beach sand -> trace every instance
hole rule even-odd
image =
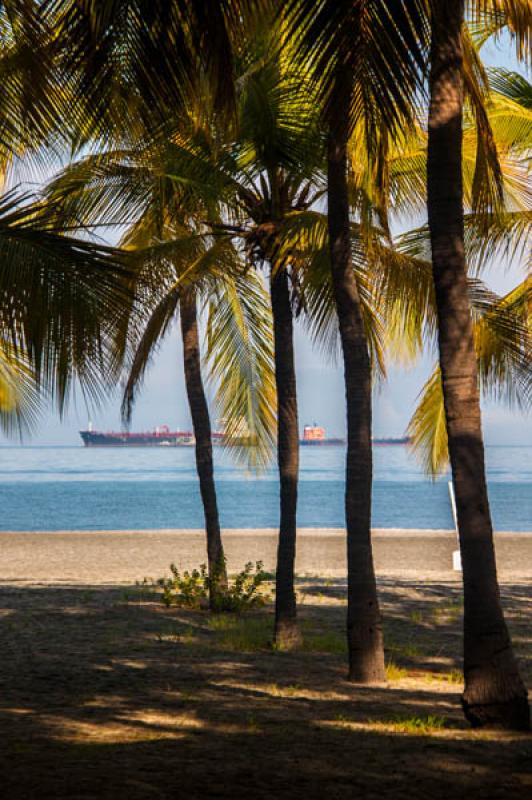
[[[295,653],[278,653],[270,647],[273,624],[272,606],[237,617],[163,606],[150,589],[132,586],[72,585],[0,585],[0,742],[1,800],[191,800],[249,798],[256,800],[344,800],[353,796],[373,800],[442,800],[466,797],[470,800],[524,800],[532,787],[532,741],[529,735],[469,730],[460,710],[462,589],[458,583],[380,577],[379,594],[383,613],[388,686],[360,687],[346,682],[345,605],[346,589],[344,578],[298,579],[297,592],[304,647]],[[502,583],[502,599],[527,685],[532,683],[531,599],[528,584]],[[103,559],[95,574],[110,578]],[[89,573],[71,568],[78,581]]]
[[[158,578],[167,574],[170,563],[174,562],[180,570],[196,567],[206,560],[204,532],[195,530],[162,530],[156,531],[51,532],[37,533],[0,532],[0,582],[18,584],[130,584],[145,577]],[[452,552],[457,549],[456,535],[451,531],[391,530],[374,530],[373,543],[376,571],[379,576],[431,580],[457,580],[461,576],[452,570]],[[346,577],[345,532],[337,529],[305,529],[298,532],[296,572],[299,576]],[[230,572],[237,572],[249,561],[263,561],[266,570],[273,571],[275,567],[277,536],[273,529],[223,531],[223,537]],[[499,577],[503,580],[527,580],[532,578],[532,533],[505,533],[495,534]]]
[[[532,788],[532,741],[529,735],[469,730],[460,710],[462,593],[460,575],[449,570],[456,538],[451,532],[375,531],[374,542],[387,662],[387,687],[358,687],[346,681],[345,605],[345,537],[342,531],[303,531],[299,534],[297,596],[304,646],[295,653],[280,653],[272,649],[273,605],[238,616],[164,607],[153,588],[135,585],[135,581],[167,574],[171,560],[182,568],[197,566],[205,557],[203,534],[196,531],[0,534],[0,783],[2,800],[126,800],[226,798],[336,800],[354,796],[378,800],[444,800],[466,796],[470,800],[522,800]],[[503,604],[526,684],[532,686],[531,596],[532,534],[502,534],[496,537]],[[274,567],[276,539],[273,531],[228,531],[223,534],[231,571],[239,570],[247,560],[264,560],[267,569]]]

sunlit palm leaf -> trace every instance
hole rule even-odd
[[[25,433],[31,433],[34,429],[38,418],[43,397],[37,388],[31,369],[28,364],[19,354],[15,353],[12,347],[4,342],[0,346],[0,424],[4,433],[10,436],[17,435],[21,436]]]
[[[440,369],[437,365],[425,384],[418,399],[418,404],[407,428],[407,434],[410,438],[412,448],[420,460],[425,472],[434,478],[446,469],[448,462],[448,444]]]
[[[532,356],[532,284],[529,278],[501,299],[497,297],[478,284],[471,287],[471,295],[474,305],[474,336],[480,387],[485,395],[517,405],[523,409],[529,409],[532,403],[532,374],[530,367]],[[447,439],[440,370],[438,366],[423,388],[417,405],[408,427],[412,447],[423,465],[426,472],[434,477],[446,469],[448,462]]]
[[[242,279],[223,281],[208,303],[207,342],[206,360],[209,366],[209,377],[216,391],[216,402],[223,420],[228,444],[242,461],[254,467],[265,466],[272,458],[276,425],[276,395],[273,358],[273,331],[268,296],[261,278],[251,269]]]

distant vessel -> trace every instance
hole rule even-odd
[[[90,424],[88,429],[80,431],[80,435],[86,447],[97,446],[140,446],[144,447],[153,446],[161,446],[165,447],[174,446],[186,447],[195,445],[195,438],[193,432],[187,431],[171,431],[167,425],[158,426],[152,431],[135,433],[122,431],[118,432],[103,432],[93,430]],[[212,432],[213,444],[220,444],[224,438],[224,434],[219,432]]]
[[[90,423],[88,429],[80,431],[80,435],[86,447],[116,447],[133,446],[150,447],[154,446],[173,447],[195,446],[195,438],[192,431],[171,431],[167,425],[158,426],[153,431],[139,432],[113,431],[109,432],[95,431]],[[301,446],[336,446],[345,445],[345,438],[326,438],[325,429],[315,424],[304,426],[303,437],[300,441]],[[409,437],[401,438],[380,438],[371,440],[374,445],[407,445],[410,441]],[[222,445],[225,438],[224,432],[217,431],[212,433],[212,440],[214,445]]]
[[[327,438],[323,427],[315,425],[305,425],[303,432],[303,437],[300,441],[301,446],[316,446],[339,445],[345,445],[345,439],[339,438]],[[372,445],[406,445],[410,443],[410,437],[392,438],[376,438],[372,439]]]
[[[372,445],[408,445],[412,442],[410,437],[402,437],[396,438],[390,437],[392,438],[382,438],[372,439]]]
[[[303,430],[303,437],[300,441],[300,445],[305,446],[311,446],[344,445],[346,440],[339,438],[325,438],[325,428],[315,425],[306,425]]]

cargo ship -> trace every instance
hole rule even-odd
[[[300,445],[305,446],[319,446],[344,445],[346,440],[339,438],[325,438],[325,428],[315,425],[306,425],[303,430],[303,437],[300,441]]]
[[[177,430],[173,431],[166,425],[157,426],[153,431],[141,432],[114,431],[106,432],[93,430],[90,423],[88,429],[79,432],[85,447],[121,447],[125,446],[138,447],[163,446],[180,447],[195,446],[195,439],[193,432]],[[303,436],[300,440],[300,446],[338,446],[345,445],[345,438],[327,438],[325,434],[325,428],[315,425],[305,425],[303,432]],[[411,440],[407,437],[401,438],[380,438],[371,440],[374,445],[407,445]],[[213,446],[223,444],[225,437],[223,432],[216,431],[212,433]]]
[[[303,437],[300,441],[301,446],[340,445],[345,445],[345,439],[339,438],[327,438],[323,427],[315,425],[305,425],[303,432]],[[372,439],[372,444],[377,446],[382,445],[408,445],[411,439],[408,437],[392,438],[376,438]]]
[[[104,432],[93,430],[90,423],[88,429],[79,432],[85,447],[100,446],[140,446],[144,447],[153,446],[178,446],[183,447],[195,445],[195,438],[192,431],[171,431],[167,425],[158,426],[153,431],[141,432],[112,431]],[[224,434],[220,432],[212,432],[213,445],[223,443]]]

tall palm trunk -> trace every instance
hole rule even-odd
[[[463,224],[462,157],[462,55],[461,32],[464,8],[464,0],[441,0],[434,6],[432,31],[428,155],[428,209],[439,332],[439,350],[451,466],[455,490],[464,584],[464,666],[465,688],[462,700],[465,715],[472,725],[494,724],[517,729],[529,728],[529,712],[525,688],[519,674],[501,607],[496,569],[491,520],[486,486],[477,373],[470,308],[467,290]]]
[[[196,465],[204,511],[207,543],[208,564],[210,581],[210,608],[216,608],[216,595],[227,587],[227,580],[224,553],[221,537],[215,485],[214,482],[212,440],[210,418],[201,373],[201,363],[197,316],[196,296],[193,288],[188,288],[183,293],[180,300],[180,315],[183,346],[185,381],[195,440]]]
[[[350,227],[347,176],[347,155],[349,104],[347,91],[340,91],[335,106],[336,124],[330,127],[328,146],[328,222],[332,278],[343,353],[347,411],[347,450],[345,499],[347,539],[348,597],[347,632],[349,655],[349,680],[362,683],[381,682],[385,680],[383,639],[372,553],[371,534],[372,453],[371,436],[371,367],[360,304],[360,299],[351,262]]]
[[[275,644],[283,649],[290,649],[298,645],[301,639],[296,616],[296,601],[294,587],[294,572],[296,541],[296,518],[299,462],[299,440],[297,398],[293,338],[293,320],[287,271],[280,268],[271,278],[271,299],[274,334],[275,372],[278,402],[278,462],[280,481],[280,523],[277,558],[275,624]]]

